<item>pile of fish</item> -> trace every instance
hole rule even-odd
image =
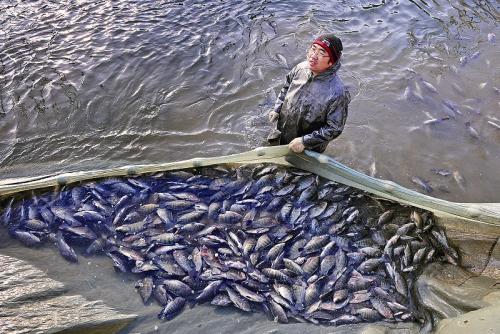
[[[424,264],[441,259],[456,263],[459,255],[448,243],[444,232],[434,225],[432,215],[417,209],[375,199],[353,188],[322,179],[315,175],[301,170],[269,164],[206,167],[133,177],[110,178],[67,186],[51,191],[33,192],[3,200],[3,211],[0,218],[12,236],[30,247],[53,241],[65,259],[76,263],[80,252],[86,256],[104,254],[110,257],[116,270],[139,275],[137,289],[145,304],[154,300],[163,307],[158,318],[171,319],[181,312],[186,304],[209,303],[219,306],[234,306],[245,312],[263,311],[273,320],[284,323],[293,320],[336,325],[378,321],[426,321],[425,314],[413,294],[412,287]]]

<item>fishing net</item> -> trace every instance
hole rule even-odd
[[[200,169],[204,166],[225,165],[235,167],[246,164],[269,163],[296,167],[324,177],[326,183],[348,185],[362,193],[351,195],[350,199],[358,198],[358,205],[346,207],[339,211],[344,219],[344,225],[322,228],[318,222],[325,211],[318,202],[310,205],[308,215],[303,215],[302,221],[298,221],[300,214],[296,215],[288,229],[279,231],[279,237],[272,233],[272,240],[283,247],[279,250],[266,249],[265,255],[258,254],[256,259],[248,258],[252,265],[265,273],[263,280],[273,281],[275,290],[286,296],[287,284],[292,286],[290,277],[274,271],[273,266],[282,250],[286,248],[288,257],[294,257],[289,253],[293,245],[284,243],[283,238],[295,241],[293,233],[308,233],[308,240],[318,241],[304,248],[314,248],[303,259],[301,270],[307,270],[309,275],[304,277],[304,291],[307,287],[307,302],[297,302],[291,307],[278,296],[268,298],[271,317],[280,322],[287,322],[285,311],[298,321],[339,325],[348,324],[346,330],[405,330],[412,332],[430,331],[439,320],[446,319],[438,323],[438,330],[444,332],[459,325],[465,329],[476,328],[495,328],[495,320],[487,315],[498,309],[497,300],[498,292],[495,284],[498,277],[498,214],[496,205],[463,204],[446,202],[408,190],[390,182],[371,178],[350,169],[325,156],[309,152],[299,155],[289,153],[286,147],[270,147],[230,156],[154,165],[130,166],[95,171],[71,173],[27,179],[20,182],[4,181],[0,188],[5,203],[16,193],[56,186],[60,192],[48,196],[59,196],[67,186],[77,190],[75,185],[85,180],[108,178],[107,185],[114,185],[115,195],[128,191],[108,177],[126,176],[129,183],[139,188],[148,186],[133,177],[144,173],[159,180],[159,172]],[[360,258],[356,263],[356,256],[365,256],[358,251],[364,246],[370,246],[362,243],[353,248],[351,243],[361,241],[357,236],[375,232],[383,227],[382,216],[366,209],[376,204],[387,207],[392,203],[399,208],[399,217],[405,217],[403,208],[414,207],[406,217],[411,223],[405,227],[406,220],[393,224],[393,231],[379,242],[379,246],[398,248],[398,253],[390,249],[392,261]],[[244,310],[250,310],[252,305],[264,302],[263,296],[247,290],[239,284],[238,272],[223,268],[210,249],[205,247],[205,262],[215,261],[204,274],[210,276],[208,281],[225,284],[225,302],[231,303]],[[219,223],[232,224],[234,219],[241,220],[247,208],[241,208],[258,198],[266,198],[266,206],[271,206],[272,198],[271,191],[276,192],[275,185],[271,186],[261,179],[273,174],[277,169],[270,169],[267,173],[256,171],[261,174],[248,189],[237,188],[242,198],[231,205],[239,205],[242,212],[232,215],[228,212],[237,213],[239,209],[218,211],[213,216]],[[176,222],[182,221],[180,226],[171,226],[178,229],[190,228],[200,231],[193,223],[204,214],[210,215],[209,205],[216,202],[213,198],[217,192],[213,189],[207,195],[212,201],[207,202],[204,211],[189,210],[176,214],[177,206],[193,205],[174,196],[167,201],[167,209],[174,211]],[[60,202],[49,210],[66,223],[62,229],[67,234],[83,236],[96,231],[75,230],[79,223],[70,224],[74,217],[90,220],[105,220],[92,217],[80,208],[78,214],[65,212],[64,201]],[[165,307],[160,314],[160,318],[171,318],[186,301],[182,298],[191,295],[192,291],[182,292],[186,287],[170,280],[171,276],[167,276],[165,286],[178,296],[165,301]],[[142,268],[146,262],[142,254],[118,247],[111,256],[116,268],[128,266],[120,261],[131,260],[136,261],[134,268],[140,275],[153,269]],[[265,229],[255,234],[236,234],[242,229],[231,230],[226,227],[223,233],[212,238],[227,238],[222,242],[230,245],[232,240],[237,244],[253,237],[258,240],[269,231],[267,225],[249,227]],[[124,212],[121,218],[125,220],[124,224],[118,223],[113,232],[120,233],[123,238],[134,238],[144,225],[144,220],[135,224],[126,221],[128,212]],[[58,244],[62,255],[73,261],[78,257],[66,243],[60,230],[53,241]],[[150,297],[154,283],[145,276],[138,284],[138,289],[145,302]],[[327,247],[327,242],[320,239],[326,233],[331,235],[337,250],[335,254],[318,255],[321,247]],[[441,253],[436,259],[440,262],[416,260],[417,254],[427,255],[433,246],[440,245]],[[29,246],[39,242],[21,229],[10,228],[10,232]],[[168,193],[180,192],[187,196],[180,179],[169,181]],[[333,296],[321,296],[325,292],[314,291],[316,280],[321,281],[321,288],[330,283]],[[337,282],[344,280],[350,297],[335,296],[333,292],[342,291],[343,286],[332,289]],[[169,240],[165,245],[153,248],[157,255],[174,251]],[[296,192],[296,198],[290,201],[308,205],[307,199],[301,198],[310,184]],[[336,262],[335,272],[329,272],[328,265],[322,263],[329,255]],[[276,265],[276,269],[292,270],[297,263],[298,255],[292,259],[287,267]],[[163,210],[156,224],[167,225],[168,215]],[[335,279],[323,281],[315,276],[316,270]],[[347,252],[350,256],[346,262],[352,266],[348,271],[340,263]],[[163,239],[176,237],[159,233],[147,241]],[[207,190],[205,183],[196,183],[199,195]],[[197,246],[212,246],[220,242],[215,239],[203,241],[207,244]],[[439,242],[445,228],[451,245],[446,240]],[[362,222],[371,232],[356,227],[356,222]],[[34,230],[45,228],[36,222],[30,222]],[[336,187],[334,191],[338,195],[349,188]],[[137,211],[158,210],[158,206],[150,206]],[[95,180],[94,185],[102,187],[94,195],[98,197],[103,185]],[[291,198],[291,194],[282,188],[278,192]],[[386,320],[373,324],[355,324],[353,323]],[[382,268],[376,269],[384,262],[393,264]],[[377,217],[379,221],[369,221],[370,215]],[[260,265],[263,257],[268,261],[268,265]],[[205,292],[206,284],[195,289]],[[194,254],[196,247],[191,247],[188,254]],[[225,179],[225,183],[230,184],[237,180]],[[417,234],[408,233],[407,229],[415,229]],[[188,177],[197,180],[197,176],[187,173]],[[433,212],[435,216],[428,216],[427,211]],[[295,177],[302,176],[297,169]],[[92,240],[98,242],[99,238],[92,236]],[[233,254],[239,252],[236,244]],[[422,212],[425,219],[417,217]],[[265,295],[271,290],[267,285]],[[259,216],[251,218],[259,222]],[[242,265],[232,261],[231,265]],[[284,205],[275,201],[280,208]],[[348,311],[343,308],[349,303]],[[265,220],[265,215],[260,217],[261,221]],[[78,197],[74,192],[69,196]],[[290,220],[288,216],[281,222]],[[116,222],[121,220],[114,215]],[[187,285],[194,290],[192,283]],[[326,297],[333,300],[327,303]],[[434,234],[434,238],[426,236]],[[259,286],[254,288],[259,292]],[[321,298],[321,303],[315,303]],[[244,272],[248,273],[248,266]]]

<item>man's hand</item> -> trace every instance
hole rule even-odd
[[[288,144],[288,146],[292,151],[296,153],[300,153],[304,151],[305,147],[302,140],[302,137],[298,137],[294,139]]]
[[[279,113],[278,113],[274,111],[270,111],[268,115],[268,118],[271,123],[275,122],[278,118],[279,117]]]

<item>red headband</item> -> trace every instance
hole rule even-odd
[[[316,44],[322,47],[328,54],[333,65],[337,60],[337,57],[333,55],[332,51],[330,48],[330,43],[332,47],[334,50],[336,54],[337,52],[334,45],[327,40],[325,39],[321,39],[317,38],[312,44]]]

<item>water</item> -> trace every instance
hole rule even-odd
[[[19,2],[0,1],[0,178],[16,177],[130,164],[172,161],[242,152],[261,145],[268,128],[265,117],[290,68],[304,59],[307,46],[319,33],[336,32],[345,44],[341,74],[353,96],[344,133],[329,146],[326,153],[352,168],[420,190],[410,179],[417,176],[431,183],[435,197],[464,202],[499,202],[500,131],[488,122],[500,124],[499,83],[499,41],[489,42],[488,34],[493,33],[500,38],[499,5],[492,1],[364,1],[229,1],[113,1],[74,1],[64,5],[45,1]],[[146,312],[135,292],[125,294],[100,287],[118,279],[111,269],[87,268],[98,277],[92,289],[83,288],[75,271],[88,270],[61,262],[57,269],[47,264],[53,261],[8,241],[1,250],[32,261],[66,281],[79,292],[95,298],[105,295],[108,303],[136,313]],[[199,330],[181,325],[193,321],[193,313],[186,312],[174,323],[161,328],[186,332]],[[259,315],[239,317],[219,326],[223,332],[240,320],[239,326],[253,325]],[[427,120],[445,118],[451,114],[442,101],[450,101],[458,106],[459,114],[451,112],[455,117],[436,124],[422,124]],[[458,183],[455,177],[434,174],[430,168],[445,168],[462,176],[464,181]],[[205,326],[207,320],[221,312],[207,307],[196,323]],[[467,121],[479,132],[479,139],[472,137],[466,126]],[[154,322],[145,320],[138,330],[152,330]],[[437,87],[438,95],[425,88],[422,79]]]

